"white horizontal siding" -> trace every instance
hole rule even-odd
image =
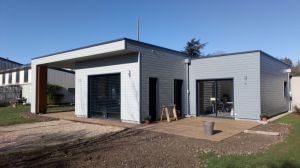
[[[12,84],[16,84],[16,72],[12,72]]]
[[[219,79],[229,78],[233,79],[234,85],[234,109],[237,114],[237,118],[252,119],[259,119],[260,111],[260,95],[259,56],[259,52],[255,52],[253,53],[239,54],[228,56],[213,57],[211,58],[195,59],[191,61],[190,72],[190,102],[191,114],[196,114],[196,80]]]
[[[9,85],[9,73],[6,73],[5,76],[5,85]]]
[[[20,70],[20,74],[19,72],[20,76],[20,84],[24,84],[24,70]],[[31,73],[30,72],[30,74],[31,74]]]

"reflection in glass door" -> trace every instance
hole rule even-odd
[[[197,86],[197,115],[203,115],[215,117],[232,117],[234,116],[233,107],[234,103],[233,80],[231,79],[223,79],[221,80],[199,80],[196,82]]]
[[[110,74],[106,75],[103,75],[89,76],[88,81],[89,86],[88,87],[88,93],[89,91],[88,97],[89,117],[96,117],[109,118],[120,119],[120,74]]]

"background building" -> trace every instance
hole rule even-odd
[[[12,101],[16,101],[21,98],[25,98],[25,103],[31,103],[31,74],[31,64],[24,65],[18,64],[20,65],[12,68],[8,68],[4,70],[0,70],[0,103],[7,103]],[[66,70],[62,69],[49,69],[47,77],[48,79],[48,84],[56,85],[62,87],[59,91],[61,95],[61,99],[60,99],[59,103],[74,103],[75,92],[74,79],[75,75],[73,71]]]
[[[300,76],[293,76],[291,79],[291,84],[292,100],[292,109],[295,109],[295,107],[299,107],[297,108],[300,109]]]
[[[16,67],[21,66],[22,64],[12,61],[8,59],[6,59],[2,57],[0,57],[0,70],[3,70]]]

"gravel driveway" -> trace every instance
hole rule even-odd
[[[32,149],[37,149],[49,145],[55,145],[69,142],[81,139],[118,131],[122,130],[124,128],[109,126],[101,126],[99,125],[82,123],[63,120],[56,120],[58,121],[40,122],[29,124],[21,124],[12,126],[0,127],[0,153],[9,152]]]
[[[121,131],[98,136],[91,138],[80,139],[76,141],[47,147],[31,151],[26,151],[9,154],[0,154],[0,167],[78,167],[114,167],[127,168],[142,167],[199,167],[200,161],[199,155],[201,152],[214,151],[220,154],[247,154],[259,152],[265,150],[269,145],[280,142],[288,134],[289,126],[278,124],[267,124],[269,125],[255,127],[254,130],[278,131],[282,133],[282,136],[272,136],[249,134],[241,133],[223,141],[217,142],[184,137],[144,130],[134,129],[125,129]]]

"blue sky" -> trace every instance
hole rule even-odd
[[[136,39],[136,18],[140,16],[140,23],[141,41],[154,44],[173,49],[182,50],[186,42],[195,36],[208,44],[203,53],[207,54],[217,52],[235,52],[260,49],[276,57],[290,57],[294,62],[300,59],[300,0],[293,0],[205,0],[148,0],[125,0],[50,0],[46,1],[36,0],[0,0],[0,56],[5,57],[23,63],[28,63],[34,57],[105,41],[125,37]]]

